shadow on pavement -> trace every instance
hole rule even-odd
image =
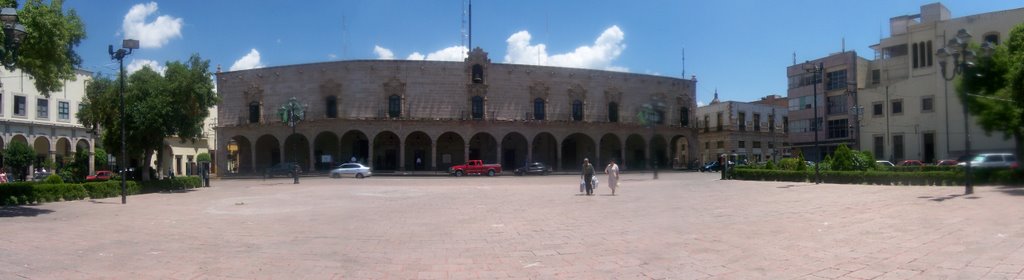
[[[0,208],[0,218],[15,217],[32,217],[37,216],[41,214],[49,214],[55,211],[44,209],[38,209],[29,207],[17,206],[4,206]]]
[[[1006,194],[1018,196],[1024,196],[1024,188],[1016,188],[1004,187],[999,190]]]
[[[950,194],[952,195],[943,196],[939,196],[935,197],[931,196],[920,196],[916,198],[924,199],[928,199],[932,201],[938,202],[942,202],[946,200],[952,199],[965,196],[965,194]],[[963,198],[966,199],[970,199],[972,200],[979,199],[982,197],[974,196],[967,196]]]

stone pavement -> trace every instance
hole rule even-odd
[[[662,172],[659,180],[650,180],[650,174],[624,174],[620,194],[612,197],[603,185],[596,196],[579,196],[577,176],[513,177],[375,177],[364,179],[303,178],[301,185],[293,185],[290,179],[213,181],[214,187],[179,193],[146,194],[128,197],[128,205],[119,204],[120,198],[52,203],[26,207],[0,208],[0,279],[505,279],[1003,279],[1024,278],[1024,190],[980,187],[973,196],[959,196],[963,188],[837,185],[778,182],[718,181],[718,174]]]

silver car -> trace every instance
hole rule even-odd
[[[371,176],[372,172],[370,168],[359,163],[344,163],[331,170],[330,175],[331,178],[340,178],[346,176],[351,176],[357,178],[362,178]]]
[[[1009,168],[1013,163],[1017,161],[1016,156],[1010,153],[989,153],[985,154],[979,154],[971,160],[972,167],[985,168]],[[960,166],[965,166],[966,162],[962,162],[957,164]]]

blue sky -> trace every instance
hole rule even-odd
[[[875,53],[868,47],[887,35],[889,17],[919,13],[919,6],[935,1],[830,1],[810,0],[788,1],[516,1],[478,0],[473,2],[473,46],[485,49],[493,62],[579,67],[678,77],[683,71],[681,49],[685,48],[685,76],[698,76],[698,102],[709,103],[716,88],[723,100],[752,101],[769,94],[786,95],[785,67],[792,64],[794,51],[799,62],[841,51],[844,38],[846,50],[856,50],[861,57],[872,59]],[[76,50],[84,58],[84,70],[115,75],[117,66],[107,53],[107,44],[118,46],[126,35],[142,40],[142,47],[124,60],[132,70],[147,64],[161,66],[167,61],[184,60],[194,52],[227,70],[353,59],[457,59],[461,52],[463,0],[236,1],[74,1],[66,1],[65,9],[75,9],[86,25],[88,37]],[[943,1],[954,17],[1024,7],[1020,1]]]

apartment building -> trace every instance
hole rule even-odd
[[[808,160],[817,162],[823,159],[842,144],[852,148],[857,146],[857,132],[861,115],[857,100],[858,93],[864,84],[868,60],[859,57],[855,51],[846,51],[801,63],[795,63],[787,68],[788,86],[787,92],[789,121],[788,140],[791,149],[798,150]]]
[[[700,156],[701,162],[706,162],[714,159],[723,154],[729,155],[732,160],[741,161],[758,162],[774,160],[790,155],[783,147],[787,146],[786,127],[788,111],[786,99],[776,95],[767,96],[758,101],[750,102],[727,101],[721,102],[716,91],[714,99],[710,104],[697,108],[698,123],[697,124]]]

